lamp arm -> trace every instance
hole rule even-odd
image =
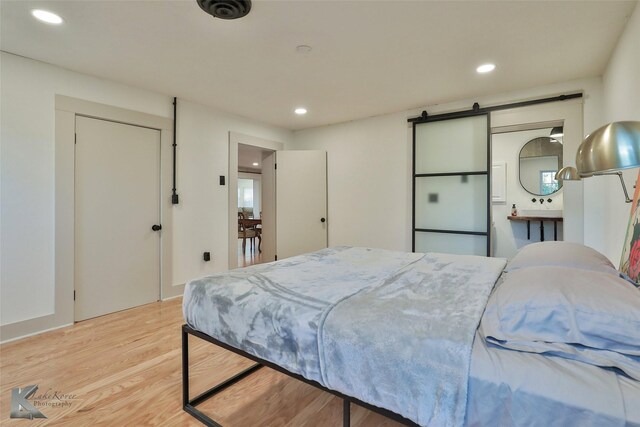
[[[617,171],[617,174],[619,178],[624,192],[625,198],[625,202],[627,203],[631,203],[632,201],[632,199],[630,199],[627,191],[626,186],[624,182],[623,176],[621,171]]]
[[[633,200],[629,198],[629,197],[623,177],[623,175],[621,171],[617,171],[615,172],[598,173],[593,175],[617,175],[619,178],[624,192],[625,198],[625,202],[630,204]]]

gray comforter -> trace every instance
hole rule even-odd
[[[332,389],[398,413],[422,425],[457,426],[464,423],[471,352],[475,332],[491,290],[505,264],[504,259],[438,254],[413,254],[374,249],[338,247],[270,263],[207,277],[190,282],[186,287],[183,307],[185,319],[190,326],[228,344],[276,364]]]

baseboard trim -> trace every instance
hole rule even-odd
[[[161,295],[161,299],[162,301],[181,296],[183,295],[184,291],[185,284],[184,283],[182,284],[176,284],[172,285],[169,289],[163,289],[163,291]]]
[[[4,344],[13,341],[47,332],[72,325],[74,323],[66,323],[58,325],[55,325],[55,315],[53,314],[35,318],[0,326],[0,344]]]
[[[56,319],[56,314],[52,314],[16,322],[0,326],[0,344],[6,343],[57,329],[68,326],[73,325],[75,322],[68,322],[59,323],[61,319]],[[185,284],[178,285],[173,285],[171,295],[161,299],[161,301],[166,301],[182,297]]]
[[[182,294],[178,294],[180,295],[176,295],[164,298],[160,301],[168,301],[179,298],[183,296]]]

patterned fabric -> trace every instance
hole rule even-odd
[[[470,358],[474,335],[491,290],[505,264],[505,260],[470,256],[404,253],[376,249],[336,247],[275,262],[232,271],[191,281],[185,289],[183,312],[188,325],[210,336],[340,392],[393,411],[424,425],[463,425],[464,419]]]

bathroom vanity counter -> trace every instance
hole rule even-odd
[[[516,216],[507,216],[508,220],[515,221],[527,221],[527,238],[530,239],[530,221],[540,221],[540,241],[544,241],[544,222],[549,221],[553,222],[554,232],[554,240],[557,240],[557,223],[563,221],[563,216],[553,216],[521,215]]]

